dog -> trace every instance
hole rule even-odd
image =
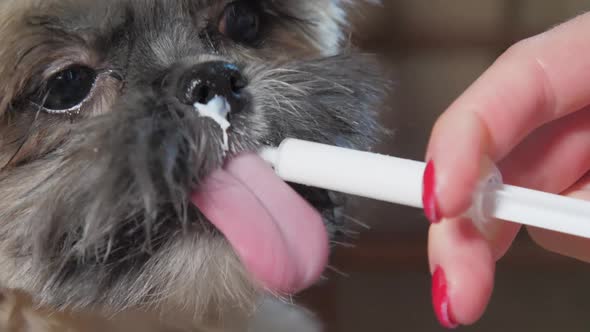
[[[337,193],[281,182],[255,153],[265,146],[275,146],[288,137],[365,150],[373,148],[381,132],[377,112],[388,87],[375,57],[354,50],[348,43],[349,13],[359,4],[345,0],[0,0],[0,284],[4,291],[0,301],[0,328],[10,331],[78,330],[79,322],[92,322],[98,326],[135,326],[129,330],[148,330],[160,325],[169,330],[214,331],[232,329],[246,331],[263,298],[284,299],[314,284],[323,272],[330,250],[330,241],[346,233],[348,226],[341,214],[346,198]]]

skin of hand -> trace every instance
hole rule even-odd
[[[434,126],[426,156],[428,163],[424,176],[424,212],[433,224],[430,230],[428,254],[433,280],[432,290],[434,311],[441,324],[447,328],[475,324],[484,313],[493,289],[496,262],[506,253],[521,227],[517,225],[501,221],[494,234],[480,234],[469,220],[460,217],[471,204],[471,194],[490,162],[498,166],[506,183],[538,190],[590,200],[590,37],[590,13],[577,17],[544,33],[519,42],[509,49],[443,113]],[[527,227],[528,232],[537,243],[548,250],[590,262],[590,240]]]

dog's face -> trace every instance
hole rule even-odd
[[[235,155],[251,152],[289,137],[366,149],[377,136],[373,110],[379,106],[382,84],[371,58],[351,53],[339,54],[344,38],[345,0],[111,0],[101,1],[79,0],[1,0],[0,5],[0,268],[0,283],[6,287],[24,289],[45,303],[60,307],[98,306],[116,309],[166,304],[203,314],[220,307],[248,303],[259,287],[242,265],[236,252],[191,199],[207,177]],[[342,226],[333,209],[339,204],[334,195],[315,189],[293,187],[320,211],[332,237]],[[223,134],[218,125],[196,112],[195,105],[209,102],[219,96],[229,105],[229,150],[225,152]]]

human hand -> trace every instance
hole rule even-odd
[[[474,323],[483,315],[492,293],[496,261],[506,253],[521,227],[511,223],[499,223],[500,227],[492,234],[480,234],[470,221],[460,217],[471,205],[471,195],[488,160],[498,164],[506,183],[552,193],[556,193],[590,200],[590,38],[586,35],[590,28],[590,13],[576,18],[547,32],[517,43],[498,59],[438,120],[433,130],[427,154],[428,165],[424,179],[424,199],[425,213],[433,223],[429,235],[429,257],[433,280],[433,302],[436,315],[443,326],[450,328]],[[565,255],[590,262],[590,240],[527,227],[532,238],[544,248]]]

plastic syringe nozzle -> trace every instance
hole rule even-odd
[[[495,234],[501,222],[490,215],[494,208],[495,202],[495,196],[492,194],[504,185],[503,177],[498,167],[487,159],[482,166],[482,170],[481,177],[472,195],[472,205],[464,216],[472,220],[474,225],[484,237],[491,239]]]

